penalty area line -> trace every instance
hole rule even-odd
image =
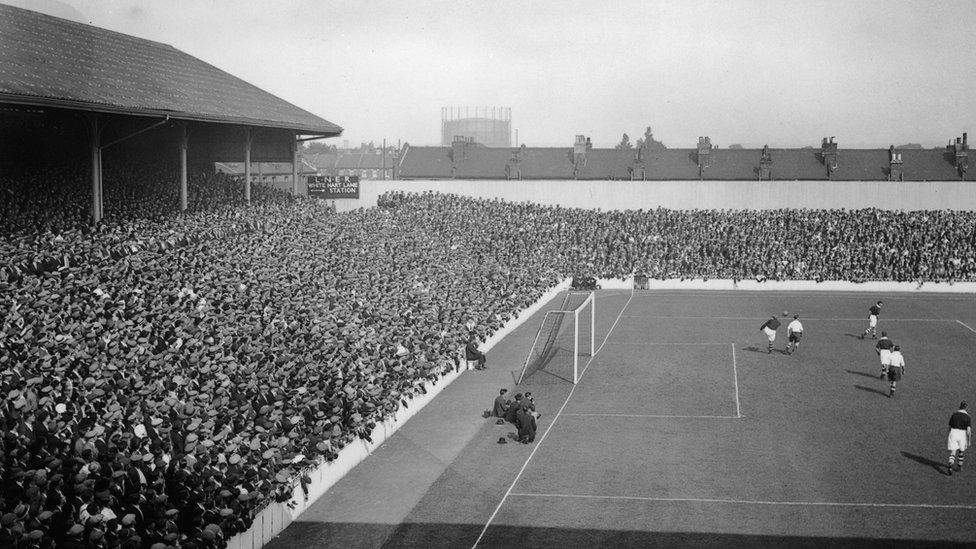
[[[955,321],[970,331],[976,334],[976,330],[975,330],[971,327],[965,323],[960,320],[956,319]]]
[[[656,502],[685,503],[711,503],[745,505],[784,506],[831,507],[905,508],[913,509],[953,509],[976,510],[976,505],[955,504],[897,503],[851,502],[782,501],[747,500],[731,499],[707,498],[677,498],[603,495],[523,493],[513,492],[509,496],[521,497],[580,499],[621,500]]]
[[[737,369],[735,349],[735,344],[731,343],[733,367],[733,375],[735,394],[735,406],[736,418],[741,418],[740,403],[738,382],[737,375]]]
[[[569,412],[561,414],[564,417],[608,417],[631,418],[666,419],[741,419],[741,416],[698,415],[651,414],[635,414],[613,413],[578,413]]]

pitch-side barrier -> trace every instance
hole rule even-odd
[[[357,465],[364,460],[407,421],[434,399],[442,390],[465,372],[466,368],[462,366],[459,370],[449,372],[433,383],[425,383],[426,393],[414,396],[409,402],[409,408],[401,408],[391,417],[377,424],[370,436],[372,443],[360,438],[352,442],[338,452],[338,458],[328,462],[324,461],[303,472],[311,478],[306,496],[297,481],[292,491],[292,496],[287,502],[272,502],[255,516],[252,526],[246,531],[236,535],[228,541],[228,549],[259,549],[279,534],[293,522],[330,488]],[[506,336],[516,329],[561,292],[569,288],[572,279],[565,279],[547,292],[537,301],[522,311],[486,340],[479,348],[486,353]],[[461,364],[465,364],[463,347],[459,349]]]

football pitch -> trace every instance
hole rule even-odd
[[[790,292],[606,291],[596,294],[596,354],[586,362],[577,386],[539,370],[511,392],[531,390],[542,413],[535,444],[497,443],[515,430],[477,415],[489,405],[499,385],[475,373],[464,375],[334,488],[269,546],[508,547],[675,546],[940,546],[976,543],[976,451],[960,474],[946,476],[948,418],[962,399],[976,405],[976,296]],[[885,301],[878,327],[903,349],[907,369],[894,397],[889,399],[872,339],[857,338],[867,325],[867,308],[879,298]],[[489,353],[491,380],[511,379],[532,343],[541,312]],[[771,314],[798,313],[806,331],[798,352],[784,355],[786,318],[770,354],[759,327]]]

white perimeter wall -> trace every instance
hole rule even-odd
[[[588,181],[564,180],[520,181],[489,180],[401,180],[397,181],[362,181],[360,200],[336,200],[338,211],[375,206],[377,197],[387,191],[433,191],[485,198],[502,198],[513,202],[526,201],[570,207],[610,210],[666,208],[675,209],[719,209],[838,208],[855,209],[873,207],[894,210],[946,209],[976,211],[976,181],[908,182],[860,181]]]

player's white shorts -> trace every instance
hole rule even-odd
[[[775,341],[776,337],[776,330],[774,330],[768,327],[763,328],[763,330],[766,335],[767,336],[769,341],[771,342]]]
[[[887,349],[881,349],[879,352],[881,366],[890,366],[891,362],[891,350]]]
[[[876,328],[878,319],[876,315],[870,315],[869,318],[869,327],[872,328]]]
[[[964,451],[967,449],[967,434],[965,430],[959,429],[950,429],[948,440],[948,449],[950,452],[955,450]]]

